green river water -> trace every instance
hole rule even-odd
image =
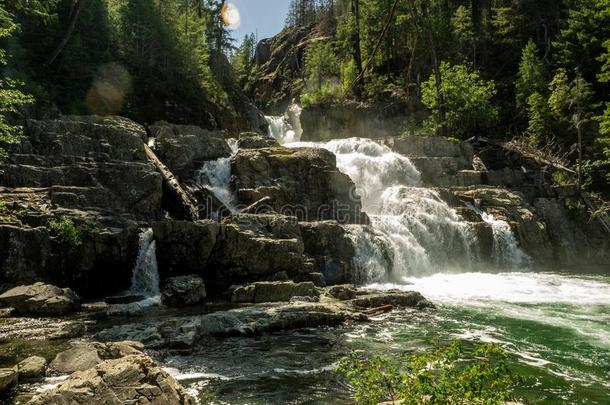
[[[370,353],[398,355],[410,353],[455,339],[463,340],[466,345],[478,341],[492,341],[498,343],[512,354],[512,367],[523,379],[516,395],[529,404],[610,404],[610,277],[544,273],[504,273],[500,274],[466,273],[449,275],[439,275],[409,280],[413,285],[375,285],[376,288],[399,288],[419,290],[438,306],[430,311],[397,310],[374,318],[373,322],[328,329],[314,329],[282,333],[250,339],[235,338],[212,341],[187,356],[160,355],[162,363],[195,394],[203,400],[212,399],[219,403],[242,404],[276,404],[353,403],[351,390],[334,371],[338,358],[354,349],[364,350]]]

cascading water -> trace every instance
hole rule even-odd
[[[227,142],[232,152],[231,157],[225,157],[210,161],[205,162],[203,166],[197,174],[197,182],[215,195],[214,196],[228,208],[231,212],[235,212],[236,203],[230,187],[231,171],[231,158],[238,150],[237,139],[229,138]]]
[[[369,215],[375,231],[374,235],[363,227],[357,226],[347,227],[356,247],[356,257],[354,261],[359,270],[360,278],[368,277],[365,281],[379,281],[384,275],[397,282],[401,282],[405,277],[435,273],[440,268],[463,267],[472,265],[475,240],[468,224],[461,219],[457,213],[444,202],[436,191],[421,187],[420,175],[409,159],[370,139],[352,138],[341,140],[334,140],[327,143],[294,143],[285,145],[290,147],[309,146],[322,147],[334,153],[337,158],[337,167],[352,178],[362,199],[363,208]]]
[[[139,251],[132,275],[130,293],[139,294],[149,298],[157,297],[160,295],[158,267],[156,257],[156,243],[154,239],[153,229],[149,228],[140,233],[139,238]]]
[[[301,107],[296,104],[292,104],[284,115],[276,116],[265,116],[269,127],[269,135],[273,136],[281,144],[299,142],[301,138],[302,131],[299,118],[301,113]]]
[[[493,257],[498,268],[518,269],[527,268],[530,262],[529,258],[519,247],[516,239],[509,224],[505,221],[496,219],[492,215],[483,212],[480,217],[490,225],[493,233]]]

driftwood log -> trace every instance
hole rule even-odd
[[[195,221],[199,219],[199,215],[197,207],[188,193],[181,185],[177,179],[169,169],[163,164],[152,150],[145,143],[144,147],[147,158],[155,167],[160,174],[161,174],[165,184],[174,196],[177,204],[179,204],[188,220]]]

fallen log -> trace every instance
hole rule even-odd
[[[257,208],[261,207],[262,206],[267,203],[269,203],[272,201],[272,197],[267,196],[260,199],[254,203],[240,211],[241,214],[246,214],[255,213]]]
[[[147,157],[161,175],[167,188],[173,193],[176,201],[180,206],[184,212],[184,214],[188,220],[195,221],[199,219],[198,209],[189,194],[181,185],[177,179],[169,169],[163,164],[152,150],[151,148],[144,144],[144,149]]]
[[[388,305],[383,305],[378,307],[372,308],[362,311],[361,312],[366,315],[373,315],[390,311],[394,309],[394,306],[390,304],[386,304]]]

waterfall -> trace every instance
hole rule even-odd
[[[300,141],[302,131],[300,121],[301,107],[296,104],[292,104],[284,115],[276,116],[265,116],[269,127],[269,135],[273,136],[280,144],[297,142]]]
[[[492,215],[484,212],[480,212],[481,218],[490,225],[493,235],[493,257],[498,268],[520,269],[529,267],[530,259],[520,248],[510,226],[506,221],[497,219]]]
[[[152,228],[148,228],[140,233],[139,238],[139,250],[135,266],[132,274],[132,278],[130,292],[143,295],[147,297],[157,297],[160,295],[158,267],[156,257],[156,244],[153,238],[154,236]]]
[[[228,138],[227,142],[232,152],[230,157],[224,157],[214,160],[205,162],[201,169],[197,173],[197,182],[208,190],[232,212],[235,212],[236,202],[230,187],[231,173],[231,160],[232,156],[236,154],[238,150],[238,143],[236,138]]]
[[[472,269],[478,260],[477,239],[471,225],[443,200],[437,190],[423,187],[419,171],[408,158],[393,151],[388,147],[369,139],[357,138],[334,140],[325,143],[307,142],[292,142],[296,137],[287,118],[288,114],[277,117],[267,117],[270,124],[270,134],[286,147],[320,147],[335,153],[338,169],[349,176],[356,185],[356,192],[361,198],[363,209],[370,217],[372,228],[354,225],[345,227],[348,235],[354,244],[356,252],[353,263],[356,270],[355,281],[363,283],[384,281],[403,282],[410,277],[434,274],[440,271]],[[491,221],[494,238],[494,256],[499,267],[520,268],[529,258],[519,249],[510,227],[504,221]]]
[[[444,201],[435,190],[421,187],[420,174],[408,158],[392,151],[389,147],[364,138],[351,138],[323,143],[291,143],[289,147],[309,146],[325,148],[336,155],[339,170],[349,175],[357,187],[357,194],[362,197],[363,210],[368,213],[375,232],[369,232],[366,227],[352,226],[346,228],[356,248],[356,255],[354,262],[359,278],[366,278],[366,282],[377,281],[384,277],[399,282],[410,276],[432,274],[441,269],[470,267],[474,259],[476,239],[468,224]]]

